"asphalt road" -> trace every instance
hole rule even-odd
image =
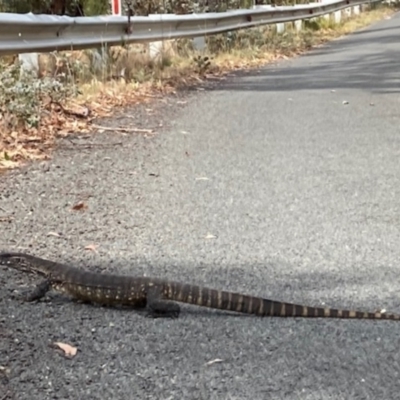
[[[302,57],[285,61],[250,74],[233,77],[209,90],[169,98],[164,101],[131,110],[104,125],[153,127],[163,124],[154,137],[114,134],[78,138],[62,142],[54,159],[1,177],[0,214],[13,220],[0,222],[0,249],[23,251],[94,270],[132,274],[155,275],[304,304],[400,312],[399,280],[400,240],[400,79],[400,15],[341,40],[337,40]],[[36,304],[22,304],[15,295],[33,280],[3,268],[0,275],[0,387],[6,398],[38,400],[53,399],[296,399],[400,399],[400,322],[240,317],[186,306],[178,320],[151,320],[136,312],[84,305],[53,295]],[[57,340],[78,347],[76,357],[67,359],[49,345]],[[72,206],[82,200],[88,208],[82,211],[72,211]],[[84,249],[95,243],[96,251]]]

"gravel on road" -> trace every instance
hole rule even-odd
[[[301,56],[233,77],[200,92],[187,93],[126,111],[106,124],[159,127],[156,136],[115,133],[62,140],[54,157],[0,177],[0,218],[0,249],[24,252],[89,269],[123,274],[157,276],[310,305],[400,312],[398,284],[400,252],[400,88],[399,51],[400,15],[391,18]],[[397,322],[245,317],[185,305],[179,320],[149,319],[133,311],[99,307],[76,303],[53,293],[34,305],[20,302],[18,294],[34,281],[27,276],[4,268],[0,269],[0,399],[34,400],[57,399],[113,400],[142,399],[282,399],[289,400],[336,399],[399,399],[400,352],[399,348],[400,326]],[[69,360],[51,345],[56,341],[78,347],[78,354]],[[72,208],[80,201],[86,205],[80,211]]]

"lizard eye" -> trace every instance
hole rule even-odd
[[[10,265],[19,264],[22,260],[23,259],[12,257],[10,257],[4,256],[8,258],[3,259],[2,263],[6,265]]]

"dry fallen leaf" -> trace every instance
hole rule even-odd
[[[86,247],[83,249],[88,250],[95,252],[97,251],[97,249],[98,245],[92,244],[85,246]]]
[[[224,361],[221,359],[217,359],[219,358],[212,360],[207,362],[205,365],[209,366],[214,364],[216,363],[220,363]]]
[[[61,235],[59,233],[55,232],[51,232],[53,231],[49,232],[48,232],[47,236],[61,237]]]
[[[87,107],[79,104],[73,103],[69,104],[69,107],[62,107],[64,112],[69,115],[70,115],[82,118],[87,118],[90,114],[91,110]]]
[[[67,344],[60,342],[55,342],[54,345],[58,347],[62,350],[64,351],[65,355],[66,356],[71,358],[75,356],[77,352],[77,348],[68,344]]]
[[[73,206],[72,209],[76,211],[83,210],[87,208],[87,205],[83,202],[82,201],[78,203]]]

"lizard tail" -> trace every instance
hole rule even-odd
[[[369,312],[328,308],[312,307],[277,301],[225,291],[218,290],[187,284],[183,284],[171,282],[166,291],[166,297],[171,300],[204,307],[255,315],[260,317],[269,316],[283,317],[324,318],[365,319],[400,320],[400,315],[381,312]]]

